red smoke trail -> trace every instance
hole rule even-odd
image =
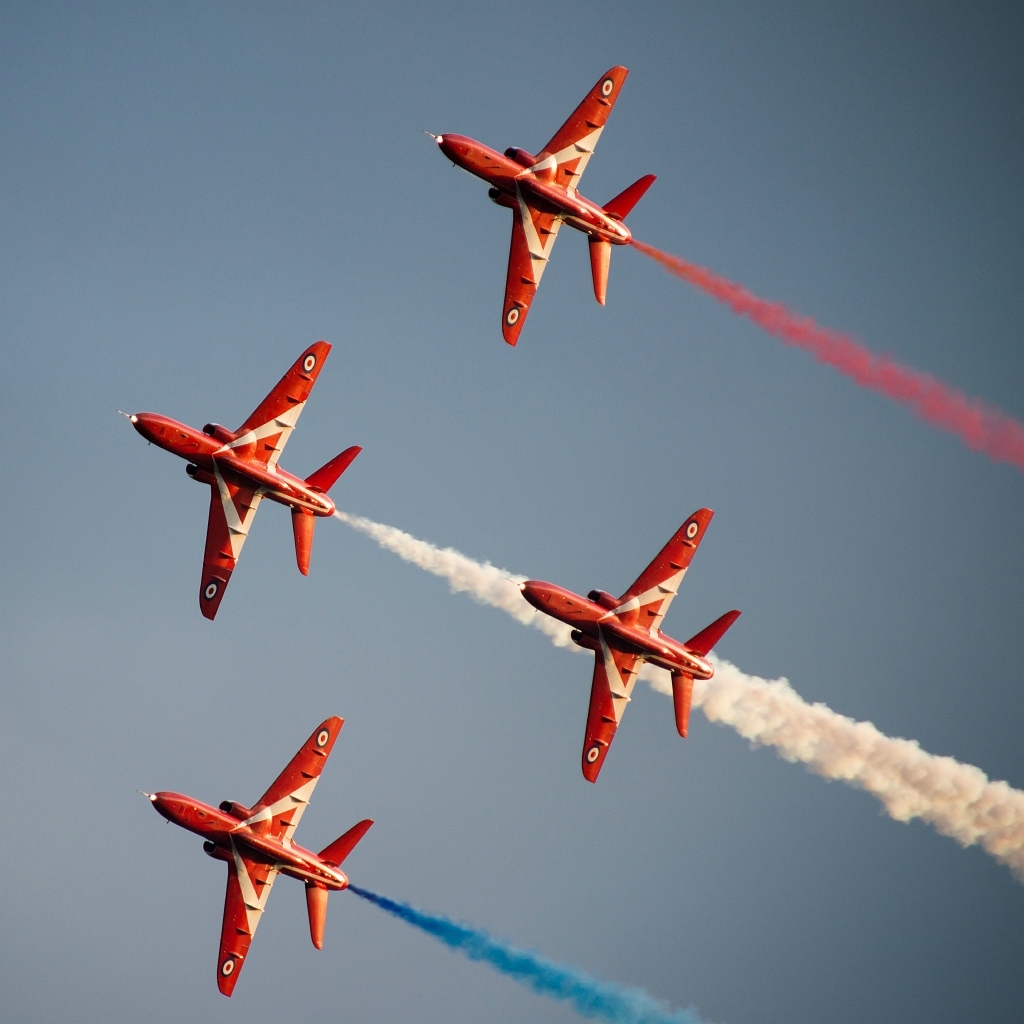
[[[809,351],[817,360],[833,367],[859,385],[907,406],[923,420],[961,438],[965,445],[995,461],[1009,463],[1024,472],[1024,425],[1000,411],[966,395],[931,376],[875,354],[846,335],[819,326],[812,319],[798,316],[781,304],[762,300],[736,284],[707,269],[661,251],[634,239],[632,245],[674,274],[694,285],[788,344]]]

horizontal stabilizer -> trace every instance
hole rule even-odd
[[[685,646],[692,651],[702,656],[707,655],[741,614],[740,610],[732,610],[723,615],[686,642]]]
[[[326,494],[362,450],[361,446],[351,446],[308,477],[305,482],[311,487],[318,489]]]
[[[632,210],[656,179],[655,175],[648,174],[643,177],[628,187],[604,206],[605,212],[613,216],[623,220]]]
[[[340,866],[365,834],[374,823],[372,819],[367,819],[360,822],[319,853],[319,857],[323,860],[336,866]]]

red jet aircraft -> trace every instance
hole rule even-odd
[[[251,809],[233,801],[224,801],[216,808],[172,791],[146,794],[158,812],[170,821],[205,838],[203,849],[210,857],[228,862],[228,875],[217,971],[218,989],[226,996],[231,996],[276,877],[280,872],[305,883],[311,940],[321,950],[329,892],[347,889],[350,881],[339,867],[374,822],[364,819],[317,855],[293,843],[293,835],[343,724],[340,717],[331,717],[319,726],[256,805]]]
[[[236,432],[209,422],[201,431],[155,413],[139,413],[128,416],[137,431],[149,441],[189,461],[186,471],[193,480],[210,485],[211,498],[200,595],[201,614],[212,621],[216,614],[259,505],[263,496],[290,507],[298,569],[307,576],[316,518],[334,515],[335,505],[327,493],[362,449],[358,446],[350,447],[303,481],[278,467],[278,461],[332,346],[320,340],[302,354],[277,385]]]
[[[508,345],[516,344],[562,223],[588,234],[595,297],[600,304],[605,304],[611,245],[627,245],[633,237],[623,221],[656,178],[653,174],[644,176],[602,207],[578,194],[578,184],[629,71],[618,65],[607,72],[538,155],[514,147],[501,154],[468,137],[449,134],[434,136],[442,152],[457,165],[493,185],[488,194],[495,203],[513,210],[513,227],[502,319],[503,336]]]
[[[660,633],[660,625],[712,518],[713,511],[704,507],[692,515],[621,598],[595,589],[584,598],[547,582],[527,581],[519,585],[526,600],[537,609],[574,627],[571,638],[577,645],[594,651],[596,656],[582,762],[583,775],[589,782],[596,782],[644,660],[671,671],[676,726],[680,736],[686,738],[694,678],[711,679],[715,670],[705,657],[740,615],[738,610],[729,611],[684,644]]]

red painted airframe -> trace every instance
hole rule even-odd
[[[564,223],[587,234],[595,296],[599,303],[605,304],[611,245],[627,245],[633,237],[623,221],[656,178],[647,174],[602,207],[578,194],[577,187],[629,71],[618,65],[604,75],[545,147],[535,156],[520,148],[508,148],[501,154],[468,137],[450,134],[434,136],[442,152],[454,163],[491,184],[488,196],[497,204],[513,210],[513,228],[502,317],[503,336],[508,345],[516,344],[560,227]]]
[[[277,874],[283,874],[304,882],[311,938],[316,949],[322,948],[328,894],[346,889],[350,882],[340,866],[373,823],[370,819],[363,820],[318,854],[293,843],[293,835],[343,724],[341,717],[330,717],[319,726],[256,805],[252,809],[232,801],[224,801],[216,808],[172,791],[146,794],[158,812],[170,821],[205,838],[204,852],[229,864],[217,972],[218,989],[226,996],[231,996]]]
[[[362,449],[351,446],[303,481],[280,468],[277,464],[332,346],[320,340],[301,355],[277,385],[236,432],[209,422],[201,431],[155,413],[139,413],[128,416],[137,431],[150,442],[185,459],[189,477],[212,488],[200,596],[201,613],[211,621],[216,614],[262,497],[290,506],[298,570],[307,576],[316,518],[334,515],[335,505],[327,493]]]
[[[595,664],[582,761],[583,776],[590,782],[596,782],[644,660],[671,672],[676,727],[681,737],[687,736],[694,678],[710,679],[715,671],[706,656],[741,613],[737,610],[730,611],[683,644],[661,633],[660,625],[713,516],[713,511],[703,507],[690,517],[625,594],[618,599],[603,591],[591,591],[586,599],[550,583],[529,580],[519,585],[526,600],[540,611],[574,627],[570,637],[579,646],[595,651]]]

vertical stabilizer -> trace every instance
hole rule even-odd
[[[322,949],[328,898],[329,893],[327,889],[315,883],[307,882],[305,887],[311,939],[317,950]]]
[[[589,249],[595,298],[601,306],[605,304],[611,252],[611,244],[607,241],[591,236],[589,240]]]
[[[297,564],[300,572],[304,575],[308,575],[311,552],[316,518],[313,514],[303,511],[293,509],[291,514]]]
[[[676,726],[679,735],[683,738],[687,738],[688,724],[692,701],[693,681],[693,676],[685,673],[673,672],[672,679],[673,700]]]

